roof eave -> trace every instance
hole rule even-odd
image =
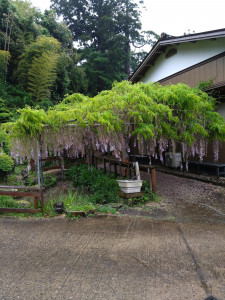
[[[159,51],[161,47],[165,47],[171,45],[179,43],[188,42],[194,42],[199,40],[203,40],[220,38],[225,37],[225,29],[219,29],[221,30],[210,31],[202,33],[187,35],[179,37],[173,37],[163,40],[158,40],[158,41],[145,58],[133,73],[129,78],[129,82],[130,81],[134,82],[139,73],[145,68],[146,64],[150,62],[153,56]]]

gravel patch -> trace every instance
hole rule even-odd
[[[190,179],[185,178],[163,173],[161,172],[157,172],[157,185],[158,193],[161,198],[163,203],[167,205],[168,210],[177,217],[179,216],[179,220],[185,219],[191,220],[216,221],[225,221],[225,188],[221,186],[217,186],[212,184]]]

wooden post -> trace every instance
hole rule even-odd
[[[41,186],[40,170],[40,166],[39,153],[39,142],[37,139],[37,168],[38,182],[38,188],[42,187]]]
[[[38,197],[34,197],[34,201],[35,209],[38,209]]]
[[[129,174],[130,180],[132,177],[132,171],[130,165],[128,163]]]
[[[149,187],[151,187],[151,175],[149,167],[147,170],[148,174],[148,179]]]
[[[95,156],[95,166],[98,170],[98,156]]]
[[[104,173],[106,173],[106,158],[103,158],[104,169]]]
[[[95,160],[94,151],[91,151],[91,165],[94,166],[95,166]]]
[[[88,156],[89,152],[86,146],[85,145],[85,149],[84,160],[87,165],[88,163]]]
[[[40,160],[40,173],[41,177],[40,175],[41,181],[41,187],[45,186],[44,185],[43,171],[42,157]]]
[[[117,176],[117,161],[114,161],[114,173],[116,179]]]
[[[61,172],[62,178],[62,183],[64,180],[64,159],[62,156],[60,159]]]
[[[155,168],[152,168],[151,171],[151,176],[152,188],[152,192],[155,193],[156,193],[157,189],[156,188],[156,172]]]
[[[151,188],[152,187],[151,182],[151,172],[150,168],[147,169],[148,175],[148,179],[149,187]],[[151,196],[151,201],[155,200],[154,199],[153,190]]]
[[[111,161],[110,156],[108,162],[109,160],[109,171],[111,174]]]
[[[44,212],[44,199],[43,190],[41,190],[41,212]]]
[[[26,213],[38,213],[42,211],[43,211],[44,206],[44,202],[43,189],[41,188],[30,187],[24,186],[0,186],[0,195],[17,196],[22,197],[26,196],[27,197],[32,197],[34,200],[34,209],[24,208],[0,208],[0,212],[7,212]],[[38,208],[39,204],[39,199],[41,199],[41,209]]]
[[[31,169],[31,171],[34,172],[35,171],[34,160],[32,158],[30,161]]]
[[[119,161],[119,167],[120,177],[122,177],[122,170],[121,165],[121,161]]]

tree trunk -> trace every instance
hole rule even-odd
[[[127,80],[129,78],[130,74],[130,35],[128,22],[129,12],[129,2],[130,1],[126,0],[125,4],[126,6],[126,17],[125,34],[126,40],[125,51],[126,55],[125,68],[125,72],[127,76]]]
[[[11,21],[10,28],[8,36],[8,41],[7,50],[9,53],[10,44],[10,40],[12,31],[13,23],[13,16],[11,16]]]
[[[7,47],[8,32],[9,20],[9,14],[8,12],[6,27],[5,37],[4,46],[4,51],[6,51]]]
[[[125,71],[127,76],[127,80],[129,78],[130,74],[130,40],[128,35],[126,43],[126,60]]]

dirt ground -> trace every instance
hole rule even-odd
[[[174,216],[177,220],[186,222],[189,221],[220,222],[224,222],[225,218],[225,187],[219,186],[195,180],[183,178],[159,172],[157,174],[157,179],[158,191],[164,201],[170,206],[169,210]]]
[[[215,205],[224,208],[225,194],[225,188],[221,186],[218,186],[211,184],[195,180],[180,177],[160,172],[157,172],[157,186],[159,194],[161,194],[163,198],[169,201],[175,201],[178,206],[182,202],[189,204],[196,204],[196,203],[200,204],[206,202],[210,205]]]
[[[149,217],[153,219],[176,220],[180,222],[193,222],[201,220],[203,222],[224,222],[225,214],[225,187],[214,185],[210,183],[201,182],[193,179],[189,179],[161,172],[157,172],[157,194],[160,201],[159,203],[152,202],[141,208],[123,208],[118,212],[123,215],[134,216],[140,216]],[[66,193],[73,187],[66,181],[63,182],[59,181],[56,187],[46,190],[45,195],[45,202],[53,196],[58,196],[61,192]],[[145,173],[141,173],[141,179],[148,179]]]
[[[181,222],[191,222],[200,221],[209,223],[212,222],[224,222],[225,218],[225,188],[221,186],[217,186],[212,184],[167,174],[161,172],[157,172],[157,194],[161,200],[160,203],[151,203],[146,205],[148,209],[143,210],[139,209],[136,210],[137,214],[141,216],[148,216],[154,219],[164,219],[175,220]],[[124,212],[135,215],[135,210],[128,209]],[[145,174],[143,172],[141,179],[147,179]]]

